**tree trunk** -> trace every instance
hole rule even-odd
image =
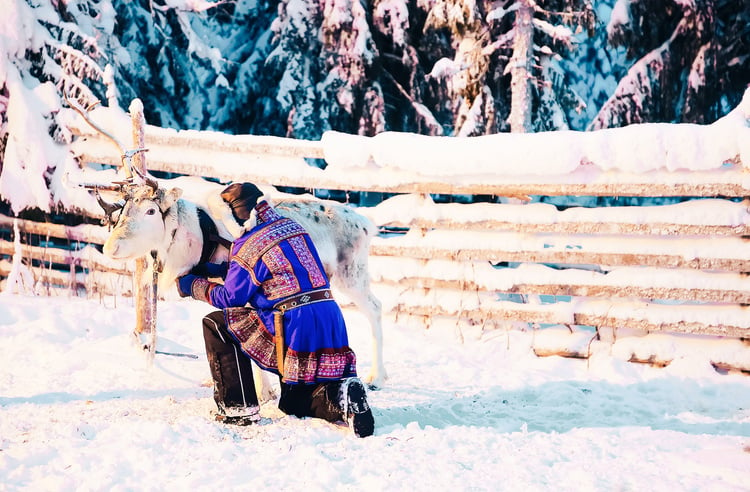
[[[513,47],[513,54],[509,63],[511,76],[511,109],[509,117],[511,132],[522,133],[532,132],[531,119],[532,102],[531,83],[532,79],[531,70],[533,55],[533,28],[532,21],[534,10],[528,0],[518,0],[520,5],[516,11],[516,16],[514,28],[515,32]]]

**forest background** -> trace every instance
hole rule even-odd
[[[328,130],[367,135],[388,131],[455,136],[473,136],[512,131],[592,130],[644,122],[711,124],[738,104],[750,80],[750,0],[373,0],[245,0],[209,2],[202,0],[4,0],[0,29],[0,161],[3,166],[40,168],[28,165],[29,159],[41,160],[49,183],[58,159],[42,148],[29,149],[27,143],[46,131],[54,144],[66,144],[72,137],[56,119],[58,109],[66,104],[63,94],[89,106],[97,103],[126,108],[134,97],[143,100],[148,123],[158,126],[317,140]]]

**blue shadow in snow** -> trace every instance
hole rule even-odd
[[[739,385],[705,386],[679,379],[667,378],[631,385],[616,385],[605,382],[560,381],[516,390],[505,390],[499,387],[492,387],[476,395],[456,398],[454,391],[444,391],[434,394],[432,401],[411,406],[374,408],[378,426],[403,425],[413,422],[438,428],[454,426],[471,426],[492,428],[505,432],[516,432],[525,424],[529,431],[564,433],[576,428],[609,427],[648,427],[655,430],[669,430],[692,434],[731,435],[750,436],[750,395],[745,387]],[[732,421],[741,419],[746,422]]]
[[[4,397],[0,396],[0,407],[25,404],[44,405],[53,405],[69,403],[90,401],[95,402],[102,402],[120,399],[136,399],[140,400],[157,399],[168,397],[173,397],[178,399],[187,398],[194,398],[199,390],[198,388],[178,388],[180,389],[150,390],[115,390],[86,395],[80,394],[61,392],[53,392],[24,397]]]

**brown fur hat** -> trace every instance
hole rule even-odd
[[[220,196],[230,207],[235,218],[241,223],[248,219],[251,215],[251,213],[258,201],[263,196],[263,192],[252,183],[246,182],[244,183],[233,183],[223,190]]]

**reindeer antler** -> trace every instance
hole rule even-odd
[[[122,209],[125,204],[123,200],[113,203],[108,202],[102,198],[97,187],[95,190],[95,196],[98,203],[104,211],[108,225],[112,225],[114,222],[112,218],[113,214],[117,211]]]
[[[121,199],[113,203],[107,201],[100,195],[100,190],[112,191],[128,195],[127,187],[132,183],[126,182],[116,182],[108,185],[97,183],[78,183],[77,186],[91,190],[93,190],[98,204],[102,208],[105,213],[105,217],[102,221],[102,225],[106,224],[111,227],[114,223],[114,221],[112,217],[115,212],[123,208],[125,204],[125,200]]]
[[[132,158],[139,153],[148,151],[148,148],[139,148],[127,150],[117,138],[92,120],[88,112],[100,103],[98,101],[84,110],[77,102],[68,98],[67,94],[62,94],[69,106],[73,109],[93,128],[111,141],[120,150],[122,166],[126,173],[127,181],[114,183],[114,185],[118,186],[120,191],[125,191],[126,185],[131,184],[134,178],[134,174],[144,181],[145,184],[152,188],[154,194],[158,189],[158,182],[150,175],[132,164]],[[102,186],[95,186],[95,188],[108,189],[112,189]],[[97,192],[97,200],[101,202],[101,198]],[[106,211],[108,209],[102,206]]]
[[[156,193],[159,187],[158,183],[155,178],[146,172],[143,171],[136,166],[132,168],[136,175],[143,180],[145,184],[152,188],[153,193]],[[144,151],[149,149],[135,149],[138,151]]]
[[[70,99],[67,94],[63,93],[63,97],[70,107],[74,110],[93,128],[111,141],[118,149],[122,157],[123,156],[132,156],[134,152],[141,150],[142,149],[136,149],[136,151],[127,151],[120,141],[116,137],[92,120],[88,112],[100,103],[98,101],[85,109],[80,106],[76,101]],[[128,180],[133,178],[132,166],[128,160],[128,165],[124,166]]]

